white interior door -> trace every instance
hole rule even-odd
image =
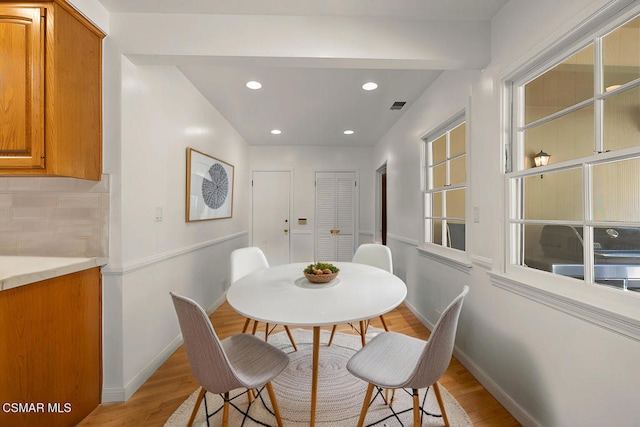
[[[315,227],[315,261],[350,261],[353,255],[354,247],[356,188],[355,172],[316,172],[316,204]]]
[[[277,265],[290,263],[290,197],[291,171],[253,171],[252,176],[252,244],[262,249],[270,265]]]

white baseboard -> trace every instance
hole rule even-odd
[[[126,402],[150,377],[180,346],[183,342],[182,335],[179,335],[168,345],[125,385],[124,390],[124,398]]]
[[[101,399],[101,403],[108,403],[125,402],[125,393],[123,388],[103,388]]]
[[[514,400],[490,377],[469,357],[457,346],[455,345],[453,353],[456,358],[483,386],[493,396],[497,399],[499,403],[503,405],[507,411],[513,415],[524,427],[541,427],[541,425],[525,410]],[[409,303],[405,301],[405,305],[416,317],[422,323],[431,331],[434,326],[425,318]]]
[[[514,400],[461,350],[456,346],[454,349],[454,355],[463,366],[488,390],[490,394],[496,398],[505,408],[510,413],[525,427],[543,427],[531,415]]]
[[[182,335],[179,334],[154,358],[126,384],[124,388],[103,388],[102,395],[102,403],[122,402],[127,401],[174,352],[182,345],[183,341]],[[225,302],[227,296],[223,295],[210,306],[206,311],[209,315]]]
[[[433,330],[434,325],[432,324],[415,309],[409,302],[405,300],[404,303],[405,305],[421,323],[431,331]]]

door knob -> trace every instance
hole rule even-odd
[[[284,229],[284,232],[285,234],[288,233],[288,229]]]

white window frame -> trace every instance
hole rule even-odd
[[[514,117],[514,112],[524,110],[513,108],[514,92],[520,84],[530,80],[556,65],[593,41],[602,37],[640,13],[640,6],[636,3],[616,10],[602,10],[600,14],[570,30],[567,35],[548,47],[546,51],[520,65],[502,78],[501,94],[502,106],[502,119],[505,124],[502,142],[505,155],[503,180],[503,211],[504,223],[499,270],[488,272],[493,285],[582,319],[640,342],[640,294],[635,292],[622,292],[617,289],[518,265],[512,262],[518,249],[517,236],[511,234],[512,218],[516,218],[518,194],[513,185],[514,178],[536,175],[569,168],[578,164],[584,164],[583,182],[588,182],[591,165],[636,156],[639,152],[636,146],[610,153],[600,153],[583,159],[524,170],[511,170],[513,159],[522,159],[522,153],[518,152],[518,144],[512,144],[517,136],[516,126],[518,117]],[[604,99],[612,94],[600,94],[600,85],[594,96]],[[639,83],[635,82],[624,86],[620,90],[636,87]],[[601,75],[595,75],[595,84],[599,85]],[[601,126],[596,123],[595,133],[600,132]],[[583,222],[587,222],[588,216],[584,216]],[[599,44],[595,49],[598,56]],[[591,244],[588,251],[594,251]],[[593,266],[585,264],[585,269]],[[591,203],[588,197],[585,204]]]
[[[469,236],[469,210],[470,190],[469,186],[470,168],[470,146],[469,142],[470,128],[467,110],[463,108],[437,127],[421,136],[421,196],[422,214],[421,218],[422,230],[418,252],[423,256],[437,261],[469,274],[473,264],[468,260]],[[465,170],[466,178],[464,183],[446,187],[449,189],[465,189],[465,218],[448,218],[460,221],[465,220],[465,251],[446,246],[446,235],[445,226],[447,215],[443,215],[442,245],[426,240],[431,231],[427,226],[426,203],[427,194],[431,192],[430,185],[432,178],[430,171],[432,162],[430,158],[431,152],[428,148],[429,144],[457,127],[465,122]],[[447,162],[452,161],[449,157],[449,145],[447,140]],[[450,170],[447,166],[447,183],[449,179]],[[445,202],[443,197],[443,209],[445,209]]]

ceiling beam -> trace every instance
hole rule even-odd
[[[243,57],[242,61],[255,60],[278,61],[280,65],[313,66],[356,68],[398,68],[439,70],[454,69],[482,69],[490,60],[490,21],[436,21],[389,17],[299,16],[210,15],[113,13],[110,17],[110,36],[117,40],[123,53],[148,63],[155,60],[166,63],[194,60],[205,61],[209,58],[216,58],[220,61],[230,61]]]

